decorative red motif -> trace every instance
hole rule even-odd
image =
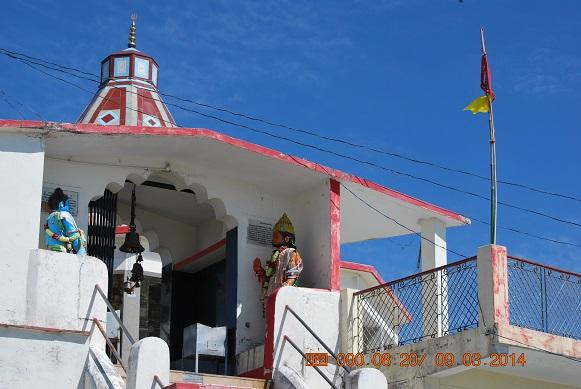
[[[106,123],[108,123],[114,119],[114,116],[109,113],[100,119],[102,120],[102,121]]]
[[[149,117],[148,122],[151,126],[153,126],[157,123],[151,118],[150,119]]]

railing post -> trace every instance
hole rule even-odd
[[[506,247],[495,245],[487,245],[479,248],[477,256],[478,278],[478,296],[480,308],[479,321],[479,327],[485,327],[489,329],[496,325],[509,325],[509,305],[507,259],[507,254]]]
[[[447,277],[442,271],[438,271],[432,274],[432,278],[428,281],[422,282],[422,287],[427,289],[422,292],[423,314],[423,326],[425,335],[433,335],[440,337],[447,333],[448,329]],[[447,259],[446,226],[441,220],[434,218],[422,219],[419,221],[421,229],[421,271],[424,272],[447,264]],[[430,280],[434,282],[434,285],[429,285]]]
[[[541,266],[540,271],[540,276],[541,282],[540,289],[541,297],[540,295],[541,301],[541,309],[542,327],[544,332],[548,332],[548,316],[547,295],[546,282],[547,270]]]

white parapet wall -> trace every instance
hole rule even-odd
[[[16,315],[0,312],[0,387],[13,388],[75,388],[82,387],[83,377],[90,348],[104,349],[104,340],[91,320],[94,316],[104,324],[106,319],[106,305],[95,290],[96,283],[107,291],[107,270],[103,262],[93,257],[85,257],[36,249],[30,251],[28,258],[9,255],[0,256],[0,265],[10,261],[27,262],[27,272],[3,273],[0,294],[23,293],[25,304],[13,304]],[[11,290],[7,285],[17,284],[23,287]],[[14,317],[20,317],[20,321],[14,321]]]
[[[38,249],[31,251],[29,258],[29,266],[27,280],[26,325],[45,327],[67,330],[90,331],[92,324],[92,318],[96,317],[106,324],[106,304],[94,289],[97,283],[103,290],[107,291],[107,269],[103,262],[96,258],[88,256],[80,256]]]
[[[350,352],[354,351],[342,349],[342,343],[347,343],[343,338],[347,331],[345,321],[352,320],[352,316],[346,310],[351,300],[341,302],[342,297],[345,300],[349,293],[307,288],[283,287],[269,300],[268,312],[269,318],[265,359],[265,368],[272,370],[275,385],[279,384],[283,387],[295,387],[322,388],[330,386],[312,366],[306,366],[306,361],[292,345],[289,340],[298,346],[303,353],[329,353],[323,346],[287,308],[291,308],[335,354]],[[334,359],[328,355],[328,366],[318,366],[322,373],[338,387],[342,387],[343,383],[354,389],[387,389],[386,377],[378,369],[366,368],[357,373],[348,374],[343,368],[336,365]],[[271,360],[269,353],[273,350]]]
[[[334,353],[339,352],[340,344],[339,328],[340,312],[340,293],[323,290],[292,287],[282,287],[274,297],[274,320],[272,337],[268,333],[267,342],[273,341],[273,371],[283,366],[295,371],[301,376],[308,387],[316,388],[329,386],[313,367],[305,366],[305,361],[299,353],[285,338],[286,335],[293,342],[305,353],[326,353],[324,348],[286,308],[287,305],[295,311],[330,348]],[[321,368],[326,376],[338,384],[341,380],[342,371],[333,364],[332,358],[329,358],[329,365]],[[264,360],[269,360],[267,355]],[[270,349],[270,344],[266,349]]]

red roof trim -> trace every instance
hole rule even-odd
[[[453,219],[462,223],[469,224],[469,220],[461,215],[427,202],[401,193],[365,179],[300,158],[285,154],[275,150],[202,128],[178,128],[156,127],[124,126],[103,126],[95,124],[78,124],[47,122],[24,120],[0,120],[0,128],[12,127],[59,130],[82,134],[137,135],[172,136],[196,136],[210,138],[224,143],[286,162],[293,165],[307,168],[317,172],[325,174],[337,180],[355,183],[397,199]]]
[[[353,262],[341,261],[341,268],[357,271],[367,272],[372,274],[379,284],[384,284],[386,283],[381,276],[377,271],[375,267],[371,265],[362,264]]]

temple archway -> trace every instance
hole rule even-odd
[[[206,187],[197,183],[187,185],[180,175],[167,172],[156,172],[148,175],[129,174],[123,183],[112,182],[107,185],[103,196],[92,198],[91,205],[106,198],[115,198],[114,227],[114,258],[110,266],[110,298],[115,308],[120,310],[124,322],[136,339],[152,336],[159,336],[169,344],[173,369],[194,370],[193,360],[182,355],[183,335],[184,328],[197,322],[213,327],[228,326],[229,340],[234,346],[236,337],[237,249],[237,239],[226,239],[236,235],[237,220],[228,214],[224,202],[218,198],[208,198]],[[136,199],[134,221],[142,246],[146,249],[143,253],[144,280],[131,296],[124,292],[124,283],[130,275],[137,256],[119,251],[129,227],[131,216],[131,196],[134,186]],[[91,207],[88,221],[112,222],[110,211],[102,210],[107,215],[99,215],[100,209]],[[212,362],[200,362],[200,369],[216,372],[225,367]],[[102,228],[93,228],[89,223],[89,236],[105,230]],[[128,356],[128,345],[122,345],[122,351]],[[108,241],[102,237],[95,240],[101,242]]]

